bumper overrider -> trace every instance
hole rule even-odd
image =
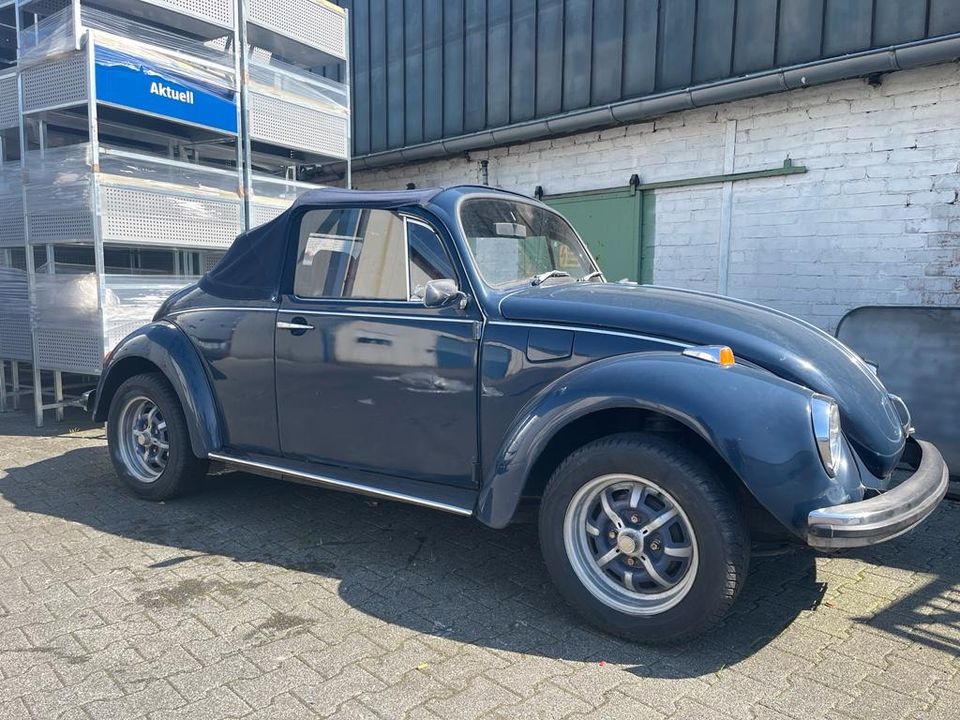
[[[919,447],[920,460],[914,473],[894,488],[866,500],[816,509],[808,514],[807,544],[814,548],[827,550],[871,545],[893,538],[910,530],[931,514],[945,494],[948,487],[948,469],[939,451],[929,442],[915,441]]]

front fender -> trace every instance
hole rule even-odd
[[[193,451],[200,458],[221,447],[220,416],[215,397],[198,353],[182,330],[168,321],[158,321],[142,327],[130,334],[114,349],[107,366],[101,375],[95,397],[93,419],[100,422],[106,422],[112,397],[121,383],[129,377],[143,371],[144,361],[157,367],[170,383],[179,397],[187,423]]]
[[[591,413],[611,409],[636,409],[657,412],[679,421],[698,434],[716,451],[765,509],[794,534],[804,536],[808,511],[824,505],[824,499],[834,505],[860,495],[860,476],[846,443],[837,478],[830,478],[822,466],[813,436],[809,404],[812,391],[757,368],[741,364],[725,367],[677,353],[655,352],[620,355],[579,367],[547,387],[528,403],[508,432],[493,467],[485,475],[476,514],[481,521],[499,529],[510,522],[533,465],[554,435],[568,424]]]

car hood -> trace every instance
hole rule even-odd
[[[868,470],[879,478],[887,475],[898,462],[906,440],[900,418],[884,387],[871,370],[853,351],[826,333],[805,322],[781,312],[718,295],[653,286],[601,283],[569,283],[527,288],[504,297],[499,307],[505,319],[614,329],[666,338],[685,343],[729,345],[736,355],[783,378],[837,399],[844,433]]]

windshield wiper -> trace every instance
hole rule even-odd
[[[538,286],[548,279],[556,277],[570,277],[570,274],[561,270],[554,269],[538,274],[531,279],[531,286]]]
[[[596,270],[585,275],[579,278],[576,282],[588,282],[594,278],[602,276],[602,272],[600,270]]]

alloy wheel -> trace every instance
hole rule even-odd
[[[698,561],[697,540],[689,519],[678,502],[666,491],[650,480],[630,474],[611,474],[598,477],[584,484],[569,502],[564,521],[564,542],[567,556],[575,573],[586,588],[604,604],[626,614],[637,615],[655,615],[666,611],[682,600],[695,580]]]
[[[119,453],[125,467],[132,476],[144,483],[152,483],[160,477],[166,468],[169,458],[169,440],[166,422],[157,404],[145,396],[138,396],[127,401],[119,415]]]

